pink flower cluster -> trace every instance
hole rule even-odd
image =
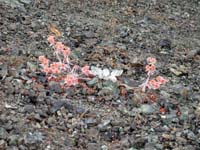
[[[148,63],[145,68],[146,71],[148,76],[145,82],[141,85],[143,93],[144,91],[145,93],[146,87],[150,89],[155,89],[153,90],[159,89],[161,85],[165,84],[167,81],[168,80],[162,77],[163,76],[158,76],[154,79],[150,79],[153,74],[154,76],[155,70],[156,72],[156,67],[155,65],[157,61],[156,59],[152,57],[148,57],[147,59],[147,63]]]
[[[70,62],[69,56],[71,52],[70,48],[65,46],[62,42],[56,42],[54,36],[49,36],[48,39],[48,41],[53,48],[54,49],[54,53],[56,56],[58,60],[58,62],[54,62],[50,63],[50,60],[44,56],[39,56],[39,61],[41,62],[41,66],[43,67],[42,71],[46,73],[49,77],[47,78],[50,80],[61,74],[66,74],[66,75],[58,78],[56,79],[62,80],[65,86],[69,87],[70,86],[75,85],[79,83],[79,77],[82,75],[88,76],[92,75],[92,73],[89,68],[91,68],[90,67],[86,65],[83,67],[76,65],[73,66]]]

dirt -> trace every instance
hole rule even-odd
[[[200,95],[199,90],[200,76],[200,60],[200,2],[196,0],[123,0],[83,0],[47,0],[0,0],[0,110],[0,149],[13,150],[27,150],[31,149],[58,150],[64,149],[71,150],[167,150],[200,149]],[[38,57],[43,55],[52,60],[56,60],[52,49],[47,40],[48,35],[56,35],[56,40],[60,41],[71,48],[72,54],[70,58],[74,64],[82,66],[86,65],[104,68],[124,70],[122,75],[118,79],[122,86],[107,80],[97,79],[89,81],[84,81],[79,85],[64,89],[55,81],[48,82],[46,76],[42,71]],[[157,58],[157,74],[161,75],[169,81],[158,90],[149,90],[145,93],[127,88],[131,86],[138,87],[146,78],[145,68],[147,56]]]

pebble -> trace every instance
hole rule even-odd
[[[30,113],[34,112],[35,108],[34,109],[33,105],[28,105],[30,104],[26,105],[25,104],[24,111],[25,112]]]
[[[12,135],[8,137],[9,143],[9,145],[17,146],[18,144],[19,135]]]
[[[159,41],[159,44],[160,48],[165,49],[171,49],[171,46],[172,42],[168,39],[163,39]]]
[[[8,135],[8,133],[4,128],[0,127],[0,139],[6,139]]]
[[[97,125],[97,120],[93,118],[89,117],[91,118],[88,118],[84,119],[84,121],[87,125],[88,127],[92,127]]]
[[[2,150],[6,148],[7,144],[5,140],[0,140],[0,149],[2,149]]]
[[[25,144],[35,144],[39,142],[42,142],[44,138],[43,134],[41,132],[37,132],[31,133],[33,132],[29,132],[25,134],[24,139]]]
[[[50,83],[49,81],[50,90],[55,92],[58,93],[62,93],[63,91],[59,83],[57,82],[51,81]]]
[[[87,150],[101,150],[100,145],[96,143],[88,143],[87,146]]]
[[[142,113],[147,114],[151,114],[157,111],[158,109],[155,108],[155,106],[147,104],[144,104],[140,106],[139,111]]]

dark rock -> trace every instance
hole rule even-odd
[[[49,84],[50,88],[50,90],[55,92],[58,93],[62,93],[63,91],[59,83],[58,82],[54,82],[52,80]]]
[[[51,113],[54,113],[60,109],[62,108],[60,107],[65,107],[66,110],[72,113],[77,113],[81,114],[82,113],[85,111],[83,108],[73,106],[73,105],[66,101],[62,100],[60,101],[55,101],[53,104],[53,105],[50,110]]]
[[[71,104],[67,104],[69,103],[65,101],[55,101],[53,104],[53,105],[50,110],[51,113],[55,113],[57,111],[61,109],[61,107],[63,107],[67,106],[70,111],[71,109],[71,112],[74,108]]]
[[[171,46],[172,42],[168,39],[163,39],[159,41],[159,44],[160,48],[165,49],[171,49]]]
[[[84,120],[84,121],[87,125],[88,127],[92,127],[97,125],[97,120],[93,118],[87,118],[85,119]]]
[[[39,114],[35,114],[34,117],[34,118],[37,122],[41,122],[42,120],[42,119]]]
[[[30,113],[34,112],[35,109],[34,109],[33,105],[26,105],[24,108],[24,112]]]

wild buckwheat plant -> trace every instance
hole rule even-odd
[[[70,61],[70,60],[69,56],[71,52],[70,48],[66,46],[61,42],[56,42],[54,36],[49,36],[48,39],[48,43],[49,41],[50,45],[54,50],[54,54],[56,57],[58,61],[56,62],[52,62],[47,58],[43,55],[44,56],[39,56],[39,60],[41,63],[42,69],[43,67],[42,71],[45,72],[48,77],[48,80],[51,80],[62,81],[62,84],[67,87],[78,84],[79,82],[79,78],[83,75],[87,76],[92,75],[92,73],[89,69],[89,66],[85,65],[84,67],[81,67],[77,65],[73,65]]]
[[[147,73],[147,77],[146,81],[142,84],[139,86],[141,87],[143,92],[145,92],[147,87],[149,89],[155,89],[153,90],[159,89],[159,87],[167,82],[168,81],[161,76],[157,76],[156,78],[152,78],[152,77],[154,74],[156,70],[156,65],[155,65],[157,61],[156,59],[152,57],[148,57],[147,59],[147,63],[148,63],[145,68],[145,70]]]
[[[61,82],[61,86],[68,87],[79,84],[79,79],[83,79],[83,76],[88,78],[86,79],[90,79],[95,76],[101,79],[108,80],[110,80],[114,82],[118,82],[116,77],[121,75],[123,71],[124,70],[118,70],[114,69],[111,73],[108,69],[101,69],[97,67],[91,66],[92,70],[90,70],[90,68],[87,64],[83,67],[78,66],[71,63],[70,58],[71,51],[69,47],[65,46],[62,42],[56,42],[54,36],[49,36],[47,41],[51,44],[50,45],[54,50],[54,54],[57,58],[57,62],[53,62],[44,56],[39,56],[39,61],[42,63],[40,64],[42,67],[42,71],[46,73],[48,81],[54,80],[60,82]],[[157,60],[153,57],[149,57],[148,59],[147,57],[147,64],[145,68],[145,69],[147,73],[147,78],[144,83],[140,85],[142,92],[145,92],[147,88],[150,89],[155,89],[153,90],[159,89],[159,87],[167,82],[168,81],[161,76],[158,76],[154,78],[153,77],[156,70],[156,65]],[[122,84],[121,84],[130,89],[134,89],[134,87],[129,87],[128,85]],[[82,87],[86,88],[86,85]]]

